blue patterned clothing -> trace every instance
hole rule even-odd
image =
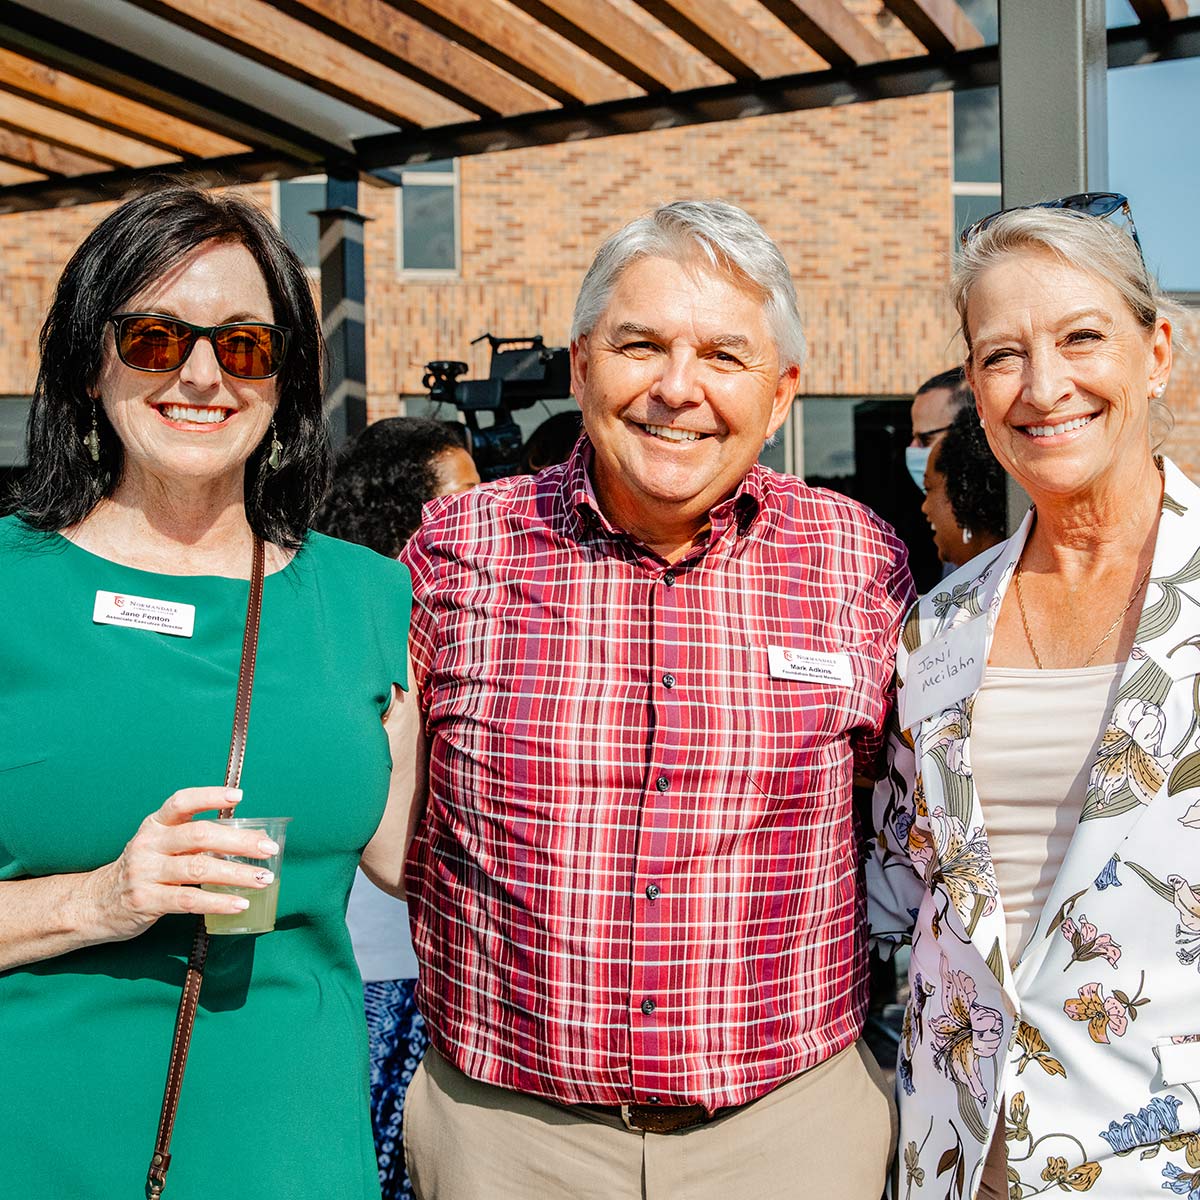
[[[407,1088],[429,1045],[425,1023],[415,1004],[416,979],[364,983],[364,998],[368,1027],[371,1094],[371,1113],[383,1200],[413,1200],[414,1195],[405,1166],[402,1136],[402,1115]]]

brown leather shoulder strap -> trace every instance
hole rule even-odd
[[[209,945],[204,916],[199,916],[179,1004],[154,1150],[145,1185],[147,1200],[158,1200],[165,1186],[171,1156],[169,1150]],[[263,540],[255,536],[252,569],[237,688],[234,717],[225,781],[227,787],[238,787],[245,751],[262,605],[265,553]],[[222,810],[219,817],[227,818],[232,810]]]

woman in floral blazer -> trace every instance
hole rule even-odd
[[[872,935],[883,944],[911,941],[910,991],[897,1067],[902,1147],[893,1190],[904,1199],[1080,1193],[1125,1199],[1173,1194],[1200,1200],[1200,489],[1151,452],[1150,427],[1171,366],[1171,322],[1128,232],[1103,219],[1041,206],[1002,214],[966,238],[956,294],[968,350],[967,371],[993,452],[1036,502],[1014,537],[963,567],[913,608],[897,660],[899,712],[875,798],[876,841],[869,869]]]

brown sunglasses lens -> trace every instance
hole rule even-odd
[[[214,334],[213,339],[218,362],[229,374],[244,378],[263,378],[274,374],[278,369],[282,359],[284,347],[284,336],[281,330],[263,325],[248,324],[221,328]]]
[[[178,367],[183,360],[193,340],[191,332],[184,326],[172,321],[156,318],[139,318],[120,322],[117,333],[117,345],[119,356],[124,363],[136,369],[151,371],[168,371]]]
[[[177,368],[186,358],[197,336],[187,325],[164,318],[149,316],[123,319],[118,326],[117,343],[119,357],[127,366],[146,371],[169,371]],[[282,362],[286,343],[284,331],[263,324],[223,325],[212,332],[211,339],[217,360],[222,369],[232,376],[249,379],[268,378],[277,372]]]

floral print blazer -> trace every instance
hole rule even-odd
[[[1091,768],[1083,812],[1035,932],[1014,969],[1005,952],[1005,922],[971,765],[972,694],[903,731],[896,717],[874,799],[875,839],[868,870],[871,935],[881,943],[911,942],[910,991],[897,1066],[902,1148],[893,1190],[903,1199],[975,1197],[991,1133],[999,1127],[1007,1145],[1009,1200],[1045,1194],[1082,1193],[1127,1200],[1172,1194],[1200,1200],[1200,490],[1167,461],[1163,509],[1142,616],[1109,723]],[[1014,537],[965,566],[917,603],[906,622],[896,666],[900,690],[916,649],[975,618],[986,617],[986,647],[1033,518],[1028,516]]]

